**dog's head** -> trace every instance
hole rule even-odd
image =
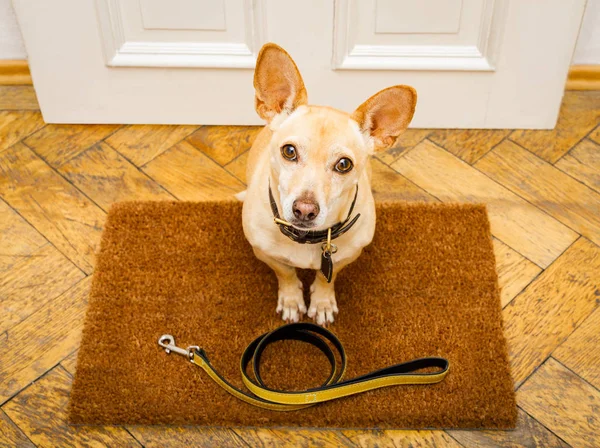
[[[412,120],[416,102],[416,91],[411,87],[399,85],[385,89],[371,97],[350,114],[327,107],[307,105],[307,93],[301,76],[294,62],[285,50],[274,44],[266,44],[259,53],[254,78],[256,112],[267,122],[272,132],[270,147],[271,176],[279,193],[283,218],[298,228],[324,229],[345,218],[350,203],[354,197],[356,185],[367,165],[369,156],[375,152],[391,147]]]

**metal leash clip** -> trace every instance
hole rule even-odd
[[[321,248],[323,252],[328,254],[328,256],[334,254],[338,251],[338,247],[330,241],[332,240],[331,233],[331,228],[328,229],[327,241],[323,243],[322,242]]]
[[[175,345],[175,340],[173,336],[168,334],[165,334],[160,337],[158,341],[159,345],[164,348],[166,353],[169,354],[172,352],[179,354],[188,358],[192,362],[194,354],[194,351],[200,351],[200,346],[189,346],[185,349],[182,348]]]

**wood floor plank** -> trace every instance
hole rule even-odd
[[[78,350],[77,350],[67,357],[63,359],[60,363],[61,366],[72,376],[74,376],[76,371],[76,366],[77,360]]]
[[[510,141],[501,144],[475,164],[476,168],[555,218],[600,245],[600,195],[546,162]]]
[[[382,162],[376,159],[371,159],[372,177],[372,183],[371,181],[373,195],[376,202],[399,201],[438,202],[439,201]]]
[[[497,269],[499,285],[501,289],[501,301],[502,307],[506,306],[509,302],[529,284],[534,278],[538,276],[542,269],[494,237],[493,243]]]
[[[0,110],[39,110],[39,106],[36,94],[33,86],[17,85],[14,86],[0,85]]]
[[[44,126],[44,122],[41,113],[33,111],[0,111],[0,152],[15,144],[25,137]]]
[[[249,156],[249,151],[246,151],[226,165],[225,164],[225,169],[245,184],[247,184],[246,172],[247,170],[247,164]]]
[[[178,447],[198,447],[202,448],[225,447],[248,447],[231,429],[227,428],[194,427],[188,426],[184,427],[172,426],[132,426],[127,429],[144,447],[149,448]]]
[[[453,430],[447,431],[465,447],[498,448],[570,448],[567,444],[522,410],[519,408],[517,424],[515,430],[502,431],[494,430],[487,431]]]
[[[444,431],[438,430],[385,430],[381,431],[361,430],[343,430],[342,433],[355,445],[362,448],[372,448],[379,447],[383,448],[412,447],[429,447],[434,448],[438,447],[457,448],[461,448],[460,444]]]
[[[235,200],[234,195],[245,189],[243,184],[215,162],[187,142],[180,142],[153,160],[143,168],[143,171],[180,200],[200,201],[205,200]]]
[[[22,259],[27,257],[47,243],[46,239],[22,218],[11,208],[4,201],[0,200],[0,274],[5,271],[9,270],[14,264]]]
[[[549,358],[520,389],[517,394],[517,399],[520,406],[537,420],[568,443],[574,447],[582,447],[597,448],[600,444],[600,392],[553,359]]]
[[[64,292],[83,278],[85,274],[52,246],[46,243],[42,248],[17,262],[10,270],[0,273],[0,334],[17,324],[35,312],[46,303]]]
[[[1,409],[0,411],[0,446],[7,447],[14,447],[25,448],[36,447],[27,437],[10,419]]]
[[[599,306],[597,292],[600,287],[600,248],[584,238],[580,238],[575,243],[520,294],[504,308],[503,314],[513,377],[517,385],[522,382],[561,344],[566,340],[573,331]]]
[[[457,202],[486,203],[493,235],[504,243],[541,267],[546,267],[554,260],[579,236],[567,227],[480,172],[431,142],[426,140],[395,162],[392,167],[417,185],[444,202]]]
[[[596,143],[600,144],[600,125],[599,125],[589,134],[588,138]]]
[[[0,196],[65,255],[87,274],[93,270],[95,249],[99,241],[105,217],[105,213],[47,165],[28,148],[20,143],[0,154]]]
[[[225,165],[241,154],[250,149],[256,137],[262,128],[262,126],[202,126],[187,138],[187,141],[222,166]]]
[[[0,366],[0,404],[21,390],[78,348],[89,291],[90,277],[86,277],[60,296],[48,302],[36,312],[4,334],[0,336],[0,358],[2,362]]]
[[[349,440],[342,435],[341,431],[335,430],[305,429],[293,429],[245,428],[233,428],[237,435],[251,447],[276,447],[280,446],[311,447],[317,446],[322,447],[343,447],[352,445]]]
[[[551,163],[555,162],[566,153],[580,140],[585,136],[596,126],[600,123],[600,91],[566,91],[563,99],[557,124],[553,130],[514,130],[508,138],[518,143],[543,159]]]
[[[505,138],[511,131],[509,130],[487,129],[444,129],[433,132],[428,138],[435,143],[471,165],[488,152]]]
[[[74,426],[68,425],[66,420],[69,395],[72,383],[72,379],[60,366],[55,368],[42,378],[16,396],[2,408],[6,413],[25,433],[36,445],[47,447],[82,446],[99,446],[138,447],[142,446],[122,427],[80,426]]]
[[[157,125],[129,125],[120,129],[105,140],[108,144],[133,163],[139,167],[147,163],[165,151],[169,148],[182,140],[196,130],[199,126]]]
[[[397,140],[394,145],[394,147],[382,152],[376,153],[374,156],[386,164],[390,164],[397,160],[400,156],[414,147],[430,135],[432,131],[431,129],[407,129]]]
[[[105,138],[117,130],[120,126],[111,124],[93,125],[71,124],[67,125],[59,124],[50,124],[26,138],[23,142],[32,149],[53,167],[58,167]]]
[[[174,200],[173,196],[168,193],[153,180],[139,170],[122,156],[105,143],[100,143],[62,165],[59,170],[64,176],[98,205],[107,211],[111,204],[115,202],[130,200]]]
[[[600,390],[600,308],[597,308],[575,331],[564,343],[553,352],[552,356],[580,376]],[[600,301],[600,289],[594,292]]]
[[[600,194],[600,145],[590,140],[585,139],[574,147],[574,148],[557,162],[555,166],[596,191]]]

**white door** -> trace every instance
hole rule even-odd
[[[190,0],[13,0],[28,52],[33,79],[46,122],[65,123],[260,124],[253,107],[252,67],[261,45],[269,40],[285,47],[296,61],[307,85],[310,104],[327,104],[350,112],[376,91],[393,84],[410,84],[418,90],[419,99],[412,127],[513,128],[551,128],[555,123],[586,0]]]

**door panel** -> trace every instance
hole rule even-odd
[[[141,0],[137,2],[129,0],[97,0],[98,18],[106,63],[110,67],[174,67],[253,68],[256,53],[264,41],[260,18],[261,8],[257,2],[254,6],[250,0],[178,0],[167,2],[160,0]]]
[[[161,0],[140,0],[139,4],[144,29],[183,30],[214,30],[221,31],[226,30],[225,11],[225,0],[172,0],[168,2]]]
[[[503,2],[491,0],[427,0],[420,2],[408,0],[337,0],[335,4],[335,35],[336,69],[385,70],[395,69],[489,71],[494,71],[494,56],[499,47],[494,45],[505,26]]]
[[[311,104],[324,104],[350,111],[380,89],[397,84],[414,85],[420,97],[412,127],[513,128],[551,128],[555,125],[569,65],[586,0],[387,0],[146,0],[68,0],[44,1],[13,0],[28,52],[35,87],[46,122],[104,123],[261,124],[254,110],[253,69],[260,46],[270,40],[286,48],[296,61],[306,82]]]
[[[460,28],[461,12],[463,0],[421,0],[420,2],[391,0],[375,0],[375,34],[382,34],[388,33],[392,34],[425,33],[429,34],[438,33],[456,34]],[[431,14],[431,10],[437,13]]]

